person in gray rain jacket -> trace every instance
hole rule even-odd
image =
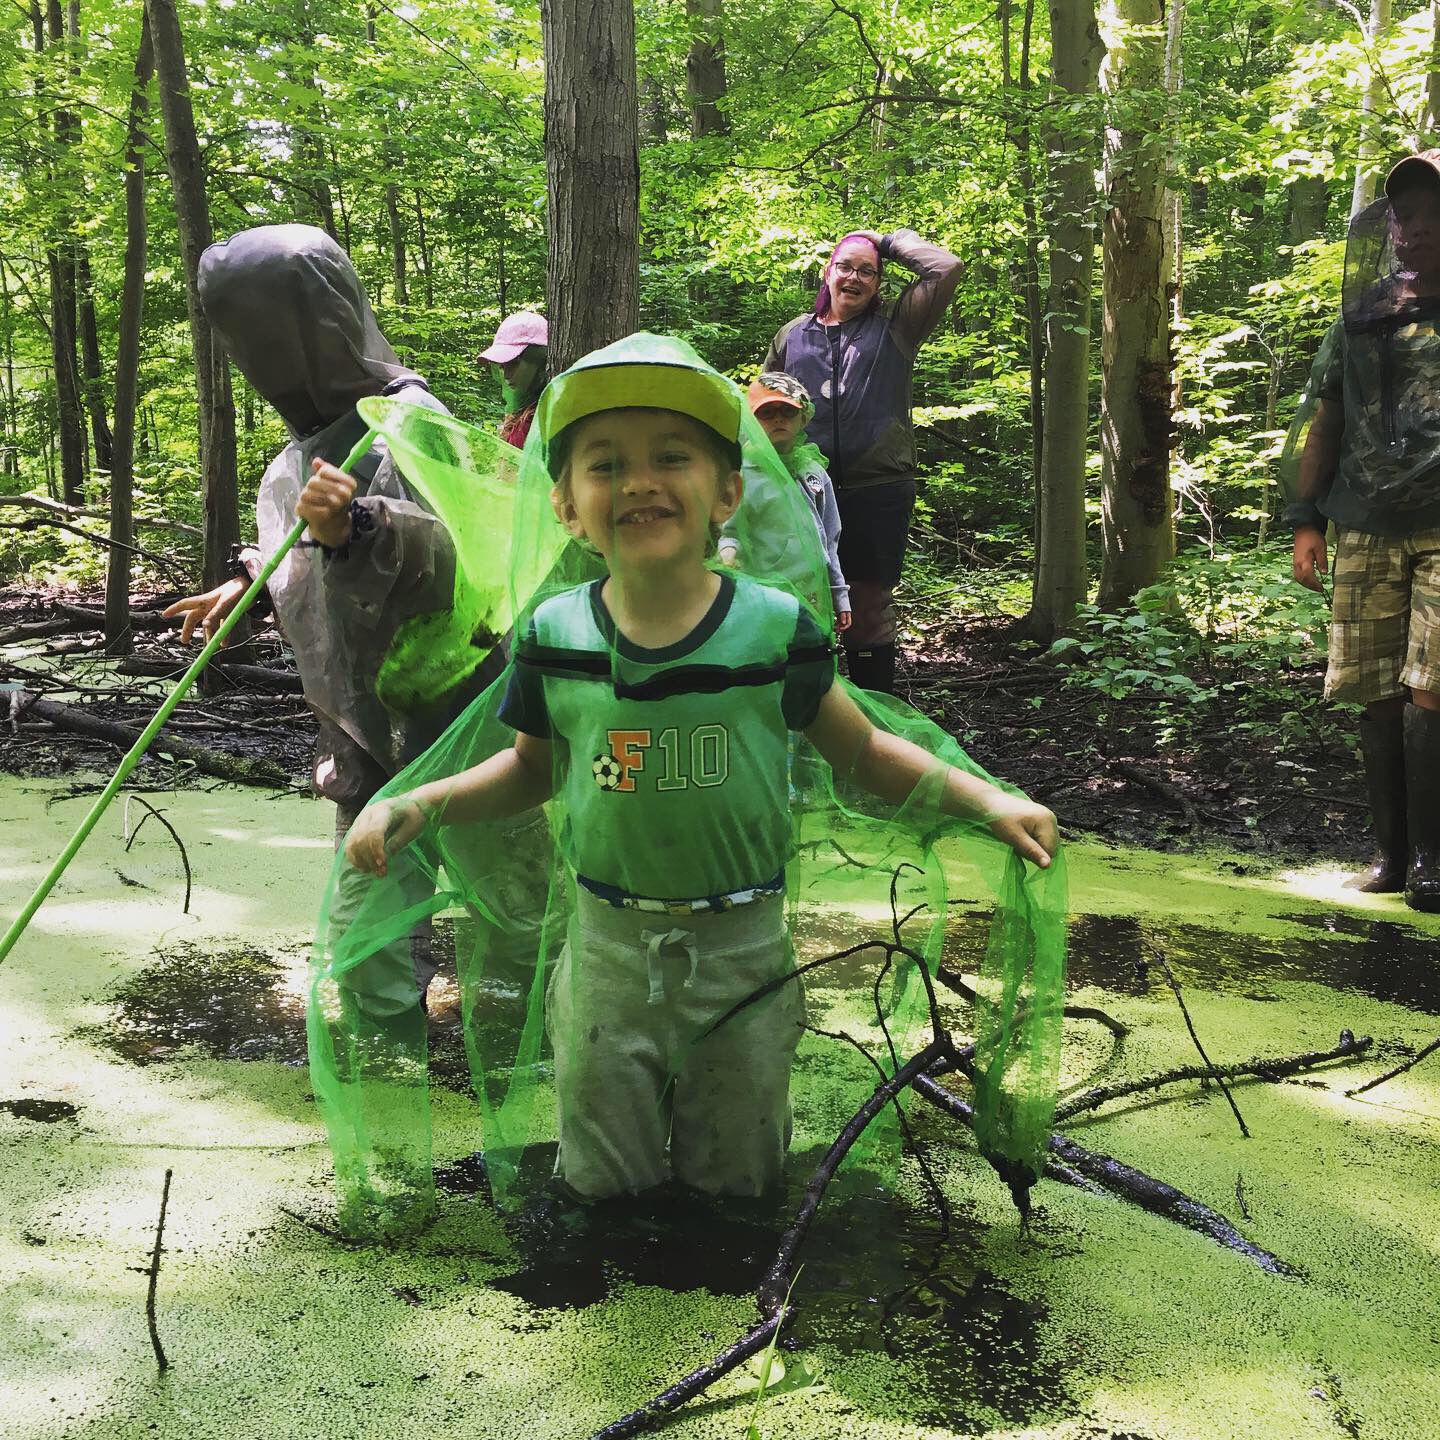
[[[918,348],[936,328],[953,299],[964,266],[956,256],[905,228],[882,236],[870,231],[852,232],[839,241],[827,263],[813,312],[796,317],[775,335],[765,361],[765,371],[785,371],[805,386],[816,406],[808,434],[827,458],[842,521],[838,563],[849,583],[853,623],[843,637],[850,678],[864,689],[894,691],[896,620],[892,595],[900,577],[916,491],[916,454],[911,418],[913,371]],[[895,301],[880,302],[883,267],[890,260],[917,275]]]
[[[365,431],[355,405],[366,396],[389,395],[448,414],[420,376],[401,362],[382,334],[354,266],[339,245],[318,227],[289,224],[251,228],[206,249],[199,264],[199,296],[219,339],[247,381],[277,410],[292,438],[263,473],[257,501],[258,545],[240,548],[232,561],[234,575],[214,590],[177,601],[164,613],[182,618],[181,639],[212,635],[299,516],[312,527],[267,581],[268,596],[295,657],[306,700],[320,721],[312,778],[315,791],[337,804],[337,845],[361,809],[387,780],[428,747],[503,665],[503,653],[477,650],[469,675],[460,675],[447,693],[405,706],[389,693],[381,669],[402,626],[450,610],[455,590],[455,560],[449,535],[433,514],[411,495],[381,441],[354,468],[354,491],[337,513],[334,482],[311,477],[315,459],[339,464]],[[423,984],[429,978],[428,960],[417,945],[416,971]]]

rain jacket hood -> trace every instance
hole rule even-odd
[[[358,400],[419,377],[401,362],[381,333],[357,273],[343,249],[322,230],[305,224],[254,227],[206,248],[200,259],[198,284],[201,301],[227,352],[252,386],[277,410],[293,437],[301,438],[333,424],[351,412]]]

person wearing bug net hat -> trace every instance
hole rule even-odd
[[[799,1114],[830,1139],[875,1087],[871,1060],[808,1046],[791,937],[799,914],[814,910],[853,930],[858,910],[895,890],[901,906],[928,906],[932,922],[913,950],[886,963],[874,988],[875,1019],[854,1021],[861,1044],[909,1043],[943,936],[949,871],[990,890],[996,911],[979,969],[975,1076],[981,1147],[1013,1184],[1034,1182],[1053,1110],[1063,972],[1063,876],[1050,812],[985,777],[953,740],[906,706],[854,690],[834,674],[831,621],[808,608],[791,577],[732,574],[713,558],[719,527],[735,517],[746,549],[741,452],[758,463],[755,480],[793,508],[789,532],[809,537],[816,586],[825,587],[825,557],[807,502],[734,387],[681,341],[641,333],[585,357],[546,388],[526,448],[510,534],[479,537],[464,562],[487,567],[502,544],[516,579],[517,640],[509,671],[359,817],[332,879],[332,899],[361,886],[362,903],[322,914],[309,1000],[312,1083],[333,1144],[342,1225],[353,1234],[395,1235],[422,1223],[434,1208],[424,1026],[371,1016],[351,984],[409,923],[407,875],[436,875],[435,907],[458,902],[484,912],[499,932],[526,923],[511,907],[509,815],[545,805],[555,854],[543,931],[523,998],[506,1009],[492,1003],[482,972],[462,966],[468,1046],[490,1187],[503,1206],[545,1184],[549,1155],[568,1189],[587,1199],[641,1191],[669,1177],[716,1194],[758,1194],[776,1182],[792,1132],[791,1069]],[[441,462],[456,442],[431,415],[366,402],[407,475],[445,515],[470,483]],[[792,734],[811,754],[815,805],[786,806],[787,745]]]
[[[536,313],[521,311],[508,316],[502,321],[490,346],[477,357],[482,362],[495,365],[500,373],[505,412],[500,428],[500,438],[519,449],[523,447],[534,417],[536,403],[545,384],[548,358],[548,324],[544,317]]]
[[[1292,576],[1317,591],[1328,566],[1326,524],[1337,530],[1326,696],[1364,705],[1359,736],[1376,843],[1375,859],[1349,883],[1365,892],[1402,892],[1412,908],[1440,912],[1440,149],[1406,156],[1389,172],[1382,197],[1352,218],[1347,241],[1341,314],[1324,338],[1282,454],[1280,482],[1287,501],[1284,517],[1294,531]]]
[[[235,576],[213,591],[181,600],[164,613],[183,616],[182,638],[212,634],[299,516],[309,521],[309,538],[290,551],[268,582],[267,592],[295,657],[307,701],[320,722],[312,775],[315,790],[336,804],[336,843],[377,788],[429,745],[503,665],[503,655],[490,658],[495,636],[467,626],[475,617],[457,593],[453,547],[445,528],[407,489],[381,441],[355,467],[353,476],[312,474],[317,464],[338,463],[366,431],[355,406],[363,397],[389,395],[448,414],[418,374],[401,362],[379,329],[359,277],[343,249],[322,230],[302,224],[254,227],[205,249],[199,264],[199,296],[220,342],[247,380],[277,411],[291,436],[261,478],[257,503],[258,543],[234,557]],[[414,963],[423,980],[432,970],[423,938],[415,945]]]

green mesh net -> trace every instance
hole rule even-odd
[[[1026,864],[991,832],[991,813],[953,814],[955,787],[987,779],[953,739],[901,701],[856,690],[835,675],[825,559],[808,500],[730,383],[677,340],[639,334],[586,358],[547,387],[523,455],[435,412],[380,398],[361,403],[409,482],[448,526],[461,560],[456,593],[496,631],[513,627],[510,666],[431,749],[387,786],[351,834],[361,851],[337,857],[317,936],[308,1014],[313,1086],[332,1141],[343,1229],[361,1237],[398,1236],[422,1224],[434,1208],[427,1022],[411,963],[410,935],[431,916],[453,916],[461,1016],[487,1174],[497,1204],[512,1205],[558,1174],[583,1197],[638,1190],[668,1178],[720,1193],[757,1194],[775,1182],[794,1128],[826,1142],[931,1033],[926,978],[942,963],[950,900],[991,900],[990,938],[972,967],[975,1106],[980,1147],[1006,1179],[1037,1177],[1056,1099],[1064,973],[1065,869]],[[868,757],[903,740],[914,746],[904,782],[875,795]],[[873,1125],[847,1164],[884,1168],[895,1160],[895,1124]],[[767,569],[736,575],[712,559],[722,522]],[[431,658],[402,640],[387,662],[399,677]],[[840,1004],[846,985],[865,1003]]]

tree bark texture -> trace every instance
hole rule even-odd
[[[638,326],[638,230],[639,171],[635,27],[632,0],[543,0],[541,11],[546,64],[545,129],[549,208],[549,239],[547,289],[552,373],[557,373],[585,353],[634,332]]]
[[[144,309],[147,237],[145,190],[146,123],[149,109],[148,91],[155,63],[148,14],[143,15],[127,122],[124,180],[126,228],[124,272],[118,330],[113,448],[110,496],[110,534],[112,541],[106,575],[105,610],[106,650],[111,654],[128,654],[134,649],[129,617],[130,551],[120,546],[133,544],[133,467],[141,330]]]
[[[1422,132],[1417,138],[1417,148],[1430,148],[1440,143],[1440,0],[1431,0],[1430,10],[1432,39],[1430,64],[1426,84],[1424,113],[1421,120]]]
[[[203,576],[206,586],[218,585],[225,576],[229,552],[239,539],[234,409],[227,361],[200,303],[197,282],[199,258],[212,239],[204,170],[196,134],[185,64],[183,41],[175,0],[147,0],[167,155],[186,280],[187,303],[195,355],[205,527]]]
[[[76,186],[71,174],[79,127],[77,117],[61,102],[52,113],[54,143],[52,177],[56,205],[46,257],[50,291],[50,334],[55,382],[62,496],[67,504],[82,504],[87,452],[77,356],[77,330],[74,217],[68,199]],[[47,0],[43,27],[35,26],[36,54],[46,48],[57,52],[68,43],[66,16],[59,0]],[[59,66],[50,68],[50,77],[65,91]]]
[[[1068,627],[1089,589],[1086,551],[1085,482],[1088,445],[1090,345],[1097,196],[1095,180],[1100,148],[1094,107],[1076,102],[1097,95],[1099,70],[1104,53],[1093,0],[1050,0],[1053,65],[1046,144],[1049,155],[1049,291],[1045,317],[1044,430],[1041,457],[1041,540],[1029,627],[1039,639],[1049,641]]]
[[[1165,13],[1161,0],[1107,0],[1107,30],[1113,37],[1104,68],[1108,115],[1105,142],[1105,201],[1103,235],[1102,421],[1102,573],[1098,601],[1103,609],[1117,609],[1158,578],[1175,553],[1169,471],[1172,413],[1164,234],[1166,94],[1164,89]]]
[[[728,134],[730,129],[729,119],[718,103],[726,98],[727,85],[723,23],[723,0],[686,0],[686,12],[690,22],[693,39],[686,58],[687,94],[691,111],[691,131],[694,138]]]
[[[1377,173],[1376,168],[1380,147],[1379,127],[1375,117],[1386,101],[1384,81],[1379,69],[1379,46],[1390,24],[1393,0],[1371,0],[1368,22],[1365,27],[1364,38],[1370,61],[1362,104],[1355,179],[1352,193],[1351,216],[1355,215],[1373,201],[1376,195]]]
[[[103,367],[88,250],[80,244],[76,251],[76,280],[85,403],[89,416],[96,467],[108,472],[113,467],[113,437],[106,411]]]

